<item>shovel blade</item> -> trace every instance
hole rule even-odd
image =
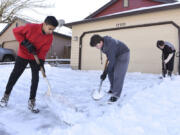
[[[47,92],[46,90],[46,95],[49,96],[51,96],[51,90],[48,88]]]
[[[94,90],[92,94],[92,98],[95,100],[99,100],[103,98],[104,96],[104,92],[102,91],[99,92],[98,90]]]

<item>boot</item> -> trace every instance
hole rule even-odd
[[[2,107],[6,107],[8,103],[9,97],[9,95],[8,94],[4,94],[4,95],[1,100],[0,103],[1,108]]]
[[[165,79],[167,72],[167,70],[163,70],[162,73],[162,75]]]
[[[109,101],[110,103],[115,102],[119,99],[118,98],[114,96],[110,97]]]
[[[36,108],[36,104],[35,101],[37,100],[33,99],[29,99],[28,104],[28,109],[35,113],[38,113],[39,111],[40,110]]]

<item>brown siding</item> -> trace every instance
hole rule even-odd
[[[59,36],[55,34],[53,37],[53,42],[51,48],[48,53],[47,58],[70,58],[70,50],[68,51],[65,49],[71,46],[71,40],[70,38],[66,38],[61,36]]]

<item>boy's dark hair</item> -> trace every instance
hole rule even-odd
[[[44,19],[44,23],[48,24],[49,25],[53,25],[51,26],[57,27],[58,26],[58,22],[56,18],[53,16],[47,16],[45,20]]]
[[[90,40],[90,44],[92,48],[93,47],[97,45],[99,43],[101,42],[99,41],[103,41],[103,37],[100,37],[102,36],[95,34],[97,35],[93,35]]]
[[[164,45],[164,41],[162,40],[158,40],[157,42],[157,46],[163,46]]]

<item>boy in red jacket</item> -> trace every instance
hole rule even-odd
[[[28,103],[28,108],[32,111],[38,111],[38,109],[35,109],[35,101],[36,95],[39,79],[39,71],[40,67],[39,66],[36,62],[34,58],[33,54],[37,54],[37,55],[40,60],[41,65],[43,67],[46,54],[50,48],[51,45],[53,40],[53,30],[58,26],[58,22],[54,16],[47,16],[43,24],[27,24],[24,26],[17,27],[13,29],[13,32],[16,39],[19,43],[19,47],[17,57],[16,59],[14,68],[9,78],[4,95],[0,102],[0,106],[7,106],[10,94],[14,85],[25,69],[28,63],[30,65],[32,73],[32,78],[31,82],[30,95]]]

